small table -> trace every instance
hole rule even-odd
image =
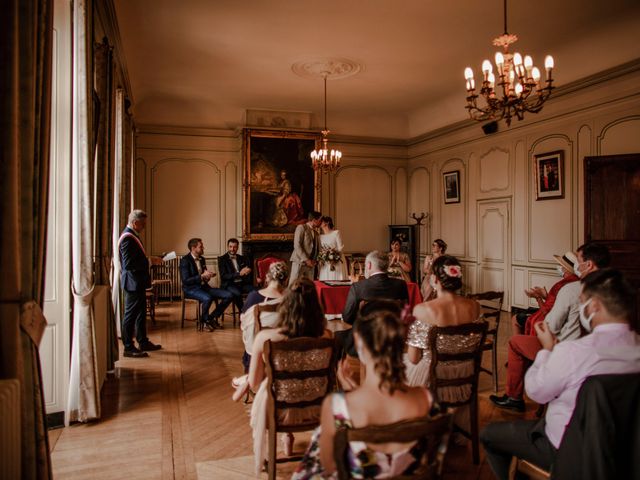
[[[350,285],[330,286],[321,281],[315,280],[316,289],[320,303],[324,310],[325,314],[341,314],[346,303]],[[416,282],[407,282],[409,297],[409,303],[412,307],[422,302],[422,299],[419,287]]]

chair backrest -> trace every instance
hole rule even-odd
[[[277,431],[282,425],[291,431],[312,429],[319,424],[321,405],[325,396],[333,390],[335,384],[336,350],[334,339],[302,337],[274,343],[267,341],[264,346],[265,366],[267,378],[267,417],[269,429],[273,428]]]
[[[420,463],[417,469],[410,474],[405,474],[397,478],[436,479],[440,478],[443,464],[453,423],[453,416],[452,409],[434,416],[429,416],[403,421],[383,426],[374,425],[356,429],[341,427],[336,431],[334,442],[334,456],[339,479],[351,479],[349,467],[348,450],[349,442],[366,442],[367,444],[406,443],[422,441],[424,445],[423,456],[419,459]]]
[[[279,306],[279,303],[267,303],[265,304],[256,304],[254,307],[254,337],[261,330],[264,328],[273,328],[273,326],[264,327],[261,319],[261,315],[272,313],[273,314],[277,313],[277,310]]]
[[[461,325],[442,327],[434,326],[430,332],[428,345],[431,357],[428,387],[436,396],[438,402],[443,406],[458,406],[468,404],[476,398],[483,346],[487,332],[487,322],[481,321]],[[447,387],[459,387],[460,393],[455,399],[449,397],[447,393]]]
[[[256,283],[260,286],[264,285],[266,276],[268,272],[269,268],[272,263],[284,261],[288,264],[288,262],[286,259],[279,257],[275,254],[268,253],[261,257],[257,258],[254,262],[254,270],[256,277]]]
[[[468,298],[474,299],[480,303],[482,312],[484,317],[490,324],[488,333],[493,333],[498,330],[499,325],[500,315],[502,308],[504,297],[504,291],[488,291],[474,294],[469,294]]]

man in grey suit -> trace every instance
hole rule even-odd
[[[293,246],[293,252],[290,259],[292,263],[289,284],[290,285],[299,277],[306,277],[312,280],[314,279],[314,268],[316,264],[316,257],[319,252],[320,245],[319,240],[319,235],[316,229],[320,226],[322,216],[320,212],[315,211],[311,211],[308,216],[308,222],[302,225],[298,225],[295,230]]]

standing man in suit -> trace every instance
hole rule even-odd
[[[251,270],[247,259],[243,256],[237,253],[239,245],[239,241],[235,238],[230,238],[227,243],[228,251],[223,255],[218,257],[218,267],[221,277],[221,288],[230,292],[233,296],[233,303],[237,306],[238,312],[242,311],[243,302],[242,295],[250,292],[253,290]]]
[[[201,305],[200,317],[210,332],[217,328],[223,328],[222,324],[219,320],[234,297],[229,291],[219,288],[212,288],[208,283],[215,274],[207,269],[205,260],[203,256],[204,250],[203,242],[201,238],[193,238],[188,241],[189,253],[182,257],[180,261],[180,271],[183,289],[185,298],[191,298],[199,301]],[[217,299],[221,300],[212,314],[208,314],[212,303]]]
[[[289,284],[290,285],[299,277],[306,277],[312,280],[314,279],[314,269],[317,262],[315,259],[319,251],[319,235],[316,229],[320,227],[322,216],[321,212],[311,211],[308,216],[308,223],[297,226],[294,235],[293,252],[290,259],[292,263]]]
[[[121,336],[124,346],[124,356],[136,358],[148,357],[147,352],[161,349],[161,345],[153,344],[148,338],[146,332],[146,295],[145,290],[151,286],[151,280],[149,270],[149,262],[156,264],[161,263],[161,259],[154,257],[148,259],[144,248],[139,236],[146,226],[147,215],[144,211],[135,209],[129,214],[128,223],[121,235],[118,244],[121,267],[121,285],[124,292],[124,304],[125,308],[121,331]],[[138,344],[138,348],[133,344],[134,331]]]
[[[389,265],[389,257],[385,252],[373,251],[366,256],[365,263],[365,279],[351,285],[341,319],[346,323],[353,325],[356,319],[362,301],[377,299],[393,300],[408,303],[409,299],[407,284],[404,280],[390,277],[387,272]],[[335,337],[338,342],[349,355],[357,357],[354,346],[352,329],[335,332]]]

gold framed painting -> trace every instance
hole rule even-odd
[[[307,132],[296,132],[269,130],[245,129],[244,134],[243,215],[243,240],[292,240],[296,226],[305,223],[309,212],[320,209],[321,175],[312,168],[310,154],[319,144],[320,138],[318,134]]]

